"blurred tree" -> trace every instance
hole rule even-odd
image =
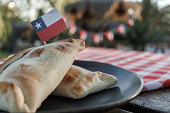
[[[61,13],[63,14],[64,12],[64,7],[68,4],[70,4],[77,1],[81,1],[79,0],[49,0],[49,1],[51,5],[51,6],[56,7],[57,7],[57,8],[60,12]]]
[[[170,29],[170,23],[169,25],[168,21],[163,21],[162,19],[162,15],[166,15],[167,13],[168,12],[164,12],[158,9],[158,7],[154,1],[154,3],[149,0],[143,0],[142,4],[143,8],[142,15],[142,19],[140,20],[135,20],[135,23],[133,27],[129,27],[128,30],[127,35],[127,39],[133,47],[133,49],[137,50],[141,50],[144,51],[147,44],[152,42],[158,42],[164,40],[167,35],[169,27]]]
[[[1,22],[0,27],[0,41],[2,45],[1,49],[10,51],[11,53],[14,50],[16,42],[15,36],[16,34],[14,26],[16,22],[21,21],[21,18],[20,17],[16,15],[18,11],[18,9],[19,8],[15,7],[14,1],[13,3],[12,2],[5,3],[0,2],[0,24]],[[12,3],[12,5],[10,4],[11,3]]]
[[[169,22],[170,18],[170,5],[169,5],[165,7],[161,9],[160,8],[160,13],[159,17],[161,18],[161,22],[159,23],[160,27],[161,28],[166,30],[168,34],[169,37],[170,35],[170,20]]]
[[[4,43],[9,39],[6,38],[9,38],[11,31],[11,18],[10,20],[11,14],[7,6],[8,5],[5,5],[0,2],[0,40],[3,44]]]

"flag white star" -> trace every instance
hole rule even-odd
[[[41,28],[41,26],[42,28],[41,23],[37,23],[37,21],[35,27],[37,27],[37,29]]]

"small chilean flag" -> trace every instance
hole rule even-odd
[[[59,33],[66,29],[67,27],[61,15],[57,9],[58,8],[53,8],[53,9],[44,15],[43,15],[37,19],[31,22],[31,23],[33,27],[40,39],[42,43],[43,43],[51,38],[55,36]]]

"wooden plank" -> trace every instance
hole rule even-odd
[[[169,113],[170,111],[170,88],[165,88],[167,89],[160,89],[152,91],[150,91],[142,93],[122,107],[124,109],[134,112],[138,112],[138,113],[146,111],[144,112],[147,113],[153,113],[151,112],[155,113],[158,112]]]

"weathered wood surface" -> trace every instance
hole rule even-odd
[[[155,113],[159,112],[164,113],[170,113],[170,88],[165,88],[167,89],[160,89],[152,91],[150,91],[142,93],[136,97],[132,100],[122,107],[122,109],[127,109],[125,110],[139,113]]]

